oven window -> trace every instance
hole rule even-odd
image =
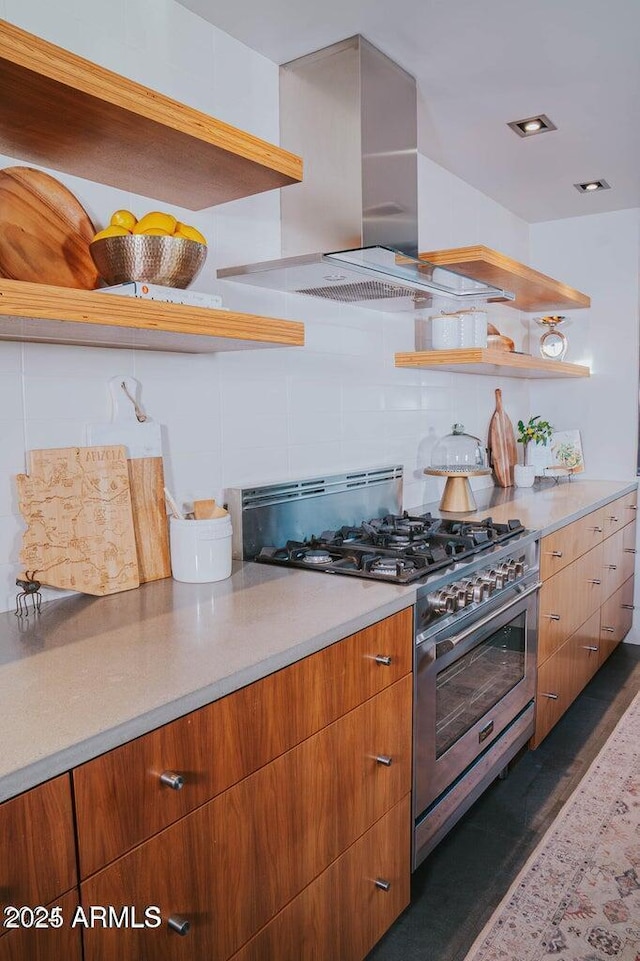
[[[524,678],[525,660],[526,611],[524,611],[515,618],[438,673],[436,683],[436,758],[440,757],[447,750]]]

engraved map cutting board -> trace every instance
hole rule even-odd
[[[139,581],[126,448],[113,446],[36,450],[30,452],[30,474],[17,476],[20,510],[27,524],[20,558],[24,568],[45,585],[99,595],[109,594],[138,587]]]

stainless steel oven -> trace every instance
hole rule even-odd
[[[414,747],[414,866],[420,863],[493,779],[502,771],[533,733],[537,628],[538,569],[535,542],[520,550],[526,569],[518,581],[507,582],[488,599],[471,605],[466,617],[452,615],[431,629],[419,630],[433,597],[418,597],[416,608]],[[467,583],[456,581],[442,590],[453,595],[469,590]]]

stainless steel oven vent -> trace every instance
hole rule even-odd
[[[280,191],[282,260],[218,269],[218,278],[281,291],[299,293],[390,312],[431,306],[432,293],[456,303],[471,296],[477,302],[509,300],[514,296],[497,287],[418,260],[418,188],[417,95],[415,79],[362,37],[355,36],[280,66],[280,140],[288,149],[304,157],[304,181]],[[340,285],[352,282],[354,272],[353,268],[371,282],[380,281],[384,294],[355,277],[353,289],[340,296]],[[397,293],[387,291],[392,286],[399,288]]]
[[[422,296],[417,294],[409,288],[393,286],[386,282],[374,281],[366,281],[359,283],[353,283],[336,286],[327,286],[302,289],[298,289],[296,293],[309,295],[344,303],[356,303],[393,298],[408,298],[413,302],[419,295],[424,300]]]

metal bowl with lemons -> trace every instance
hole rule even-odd
[[[110,286],[136,281],[183,289],[189,286],[202,268],[207,256],[207,240],[196,228],[178,221],[172,214],[156,211],[148,212],[139,220],[128,210],[117,210],[111,217],[109,226],[97,233],[89,247],[91,255],[103,280]]]

